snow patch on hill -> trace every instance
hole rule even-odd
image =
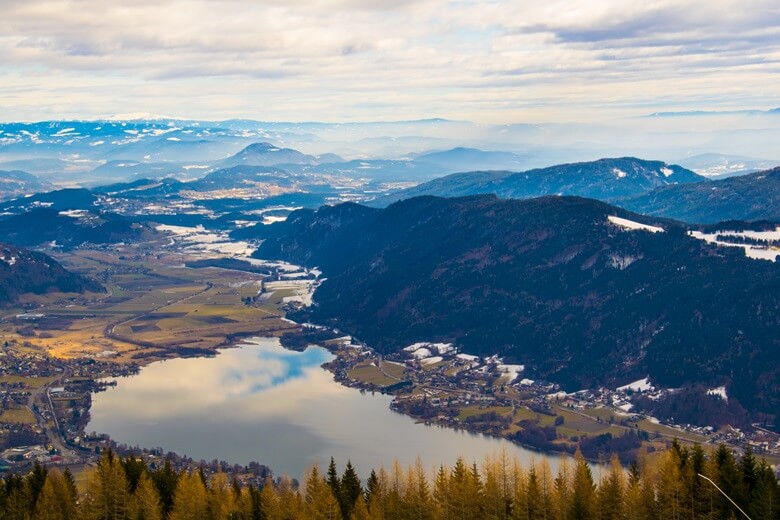
[[[649,231],[653,233],[664,232],[665,230],[660,227],[644,224],[627,219],[622,218],[615,216],[608,216],[608,220],[612,223],[624,229],[631,230],[645,230]]]

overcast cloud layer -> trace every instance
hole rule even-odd
[[[136,0],[127,3],[98,0],[0,0],[0,120],[42,120],[52,118],[92,118],[119,113],[143,112],[190,118],[221,119],[238,117],[265,120],[391,120],[442,117],[486,122],[586,120],[639,115],[658,111],[760,109],[780,107],[780,3],[775,0],[570,1],[312,0]]]

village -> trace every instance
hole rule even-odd
[[[748,449],[777,465],[780,460],[780,436],[755,424],[749,432],[736,428],[677,424],[633,411],[633,400],[640,396],[657,400],[672,390],[656,388],[645,378],[614,389],[600,388],[567,393],[554,383],[525,377],[526,366],[505,363],[497,356],[482,358],[460,352],[451,343],[416,343],[395,354],[381,356],[350,336],[343,336],[323,343],[338,357],[326,366],[342,384],[362,389],[394,394],[392,408],[422,422],[507,438],[529,447],[547,451],[573,452],[578,446],[584,449],[595,444],[597,451],[590,451],[591,458],[598,459],[608,444],[614,452],[627,445],[624,454],[630,458],[641,445],[651,452],[664,449],[674,438],[686,443],[716,446],[723,442],[739,453]],[[708,392],[715,398],[724,399],[725,389],[719,388]],[[624,436],[636,440],[630,443],[614,442]]]

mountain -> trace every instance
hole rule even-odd
[[[37,208],[49,208],[55,210],[89,210],[94,209],[97,199],[89,190],[82,188],[67,188],[20,198],[0,203],[0,213],[6,213],[19,214]]]
[[[22,214],[8,217],[0,221],[0,241],[22,246],[33,246],[54,241],[58,247],[71,248],[85,243],[102,244],[133,240],[139,238],[142,228],[128,219],[119,215],[81,209],[61,211],[54,208],[38,208]]]
[[[494,151],[484,151],[479,149],[462,147],[457,147],[449,150],[423,154],[417,157],[414,161],[426,164],[435,165],[453,172],[484,170],[519,170],[527,163],[527,159],[522,156],[510,152]]]
[[[285,164],[306,165],[314,165],[321,162],[317,157],[305,154],[290,148],[280,148],[270,143],[264,142],[259,143],[254,143],[246,147],[234,155],[220,162],[220,166],[224,168],[234,166],[272,166]],[[327,156],[332,159],[332,153]]]
[[[70,272],[64,268],[54,259],[44,254],[21,249],[12,245],[0,243],[0,305],[6,305],[15,301],[24,293],[45,294],[50,292],[77,293],[82,293],[86,291],[103,292],[102,286],[95,281]]]
[[[7,171],[5,170],[0,170],[0,198],[6,199],[34,193],[52,188],[49,184],[42,181],[36,176],[26,172],[18,170]]]
[[[679,185],[663,187],[636,197],[616,201],[621,207],[641,213],[666,217],[693,223],[709,224],[729,220],[765,220],[780,221],[780,166],[771,170],[704,183]]]
[[[284,170],[274,167],[250,165],[241,165],[221,169],[208,174],[204,178],[184,184],[184,189],[202,192],[217,190],[243,188],[259,185],[267,185],[279,187],[289,187],[293,185],[293,176]]]
[[[528,377],[556,381],[569,390],[623,383],[650,375],[654,383],[670,387],[696,383],[727,386],[730,395],[753,413],[775,414],[780,408],[780,274],[777,263],[747,259],[741,250],[713,246],[689,236],[682,224],[645,217],[596,201],[575,197],[546,197],[528,200],[502,200],[490,195],[450,199],[419,196],[379,210],[352,204],[293,212],[286,222],[252,228],[263,241],[255,256],[321,267],[326,278],[315,294],[315,305],[297,317],[337,326],[383,352],[393,352],[417,341],[452,341],[470,354],[498,355],[527,366]]]
[[[603,200],[607,200],[641,194],[657,187],[673,184],[704,182],[703,177],[681,167],[657,161],[648,161],[630,157],[611,159],[602,159],[591,162],[565,164],[522,172],[487,171],[452,174],[390,195],[376,201],[375,205],[385,205],[393,201],[424,195],[452,197],[479,194],[494,194],[504,198],[529,198],[547,195],[574,195]]]
[[[89,182],[84,184],[96,185],[101,183],[121,181],[130,181],[135,179],[151,177],[152,178],[161,178],[176,175],[189,175],[188,170],[184,169],[181,164],[162,162],[156,163],[142,162],[131,160],[112,160],[92,170],[89,174]]]

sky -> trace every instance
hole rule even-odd
[[[209,120],[240,118],[273,121],[384,121],[440,117],[488,123],[585,121],[636,116],[661,111],[768,109],[780,107],[780,5],[777,0],[592,0],[588,1],[468,0],[134,0],[130,3],[99,0],[0,0],[0,120],[91,119],[119,114],[150,114]]]

